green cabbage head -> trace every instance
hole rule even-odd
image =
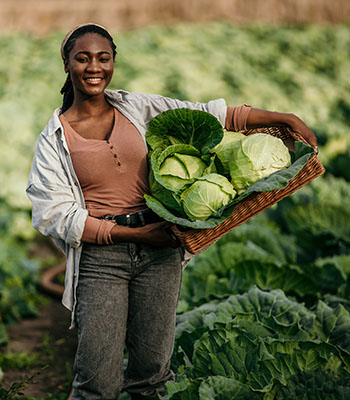
[[[236,192],[228,179],[221,175],[214,173],[203,176],[200,178],[181,194],[181,198],[184,211],[190,220],[194,221],[199,220],[207,220],[209,217],[217,215],[219,210],[230,202],[235,197]]]
[[[192,182],[191,180],[195,178],[199,178],[203,173],[207,166],[200,158],[192,155],[183,154],[175,153],[165,159],[160,167],[159,172],[162,178],[167,184],[174,192],[178,192],[182,190],[185,186]]]
[[[231,160],[229,165],[231,178],[231,182],[238,194],[243,193],[250,186],[261,178],[266,177],[277,171],[287,168],[291,165],[291,158],[288,149],[284,144],[282,140],[268,134],[258,133],[247,136],[232,147]]]
[[[224,134],[223,138],[219,144],[215,146],[212,150],[217,156],[221,162],[223,167],[223,171],[225,175],[229,176],[229,164],[232,157],[232,149],[235,144],[240,140],[246,138],[246,136],[240,132],[226,131]]]

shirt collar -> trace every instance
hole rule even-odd
[[[59,130],[63,131],[62,130],[62,125],[59,119],[59,114],[61,110],[60,108],[57,108],[54,112],[49,121],[46,128],[46,132],[48,136],[50,136],[57,132]]]

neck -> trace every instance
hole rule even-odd
[[[70,112],[75,114],[76,116],[85,117],[92,117],[97,115],[101,115],[103,113],[107,111],[112,107],[105,98],[104,93],[101,93],[101,95],[95,96],[85,97],[77,95],[74,96],[74,100],[72,105],[70,108]]]

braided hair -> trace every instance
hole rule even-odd
[[[113,54],[113,61],[117,53],[115,44],[111,36],[108,31],[101,27],[97,25],[92,24],[90,25],[85,25],[75,30],[70,36],[67,41],[64,45],[63,50],[63,56],[64,60],[69,60],[69,55],[74,46],[77,39],[82,36],[88,33],[93,33],[98,34],[105,38],[109,41]],[[70,108],[73,103],[74,99],[74,94],[73,87],[71,79],[69,72],[66,80],[60,92],[63,96],[63,101],[61,109],[61,113],[65,112],[66,110]]]

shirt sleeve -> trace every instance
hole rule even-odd
[[[79,199],[79,193],[73,177],[69,176],[63,165],[66,161],[59,153],[59,147],[56,142],[60,139],[55,135],[48,136],[42,133],[39,138],[36,148],[26,190],[27,195],[32,204],[32,224],[34,228],[44,235],[48,236],[57,241],[64,241],[69,247],[78,248],[81,244],[81,239],[88,212],[82,205]]]
[[[159,114],[170,109],[187,108],[189,109],[205,111],[213,115],[218,119],[222,126],[224,126],[227,106],[226,101],[222,98],[211,100],[206,103],[196,102],[192,102],[166,97],[156,94],[132,93],[124,92],[123,96],[125,102],[132,106],[134,115],[140,115],[140,120],[148,125],[150,120]],[[113,98],[118,94],[110,90],[105,92]]]
[[[83,242],[101,244],[112,244],[113,242],[111,236],[111,231],[115,224],[114,222],[107,220],[100,219],[89,216],[87,216],[84,229],[81,240]]]
[[[252,107],[245,104],[244,105],[232,107],[227,107],[227,109],[225,125],[226,130],[230,131],[234,131],[238,132],[239,131],[245,130],[247,129],[246,125],[249,113]]]

